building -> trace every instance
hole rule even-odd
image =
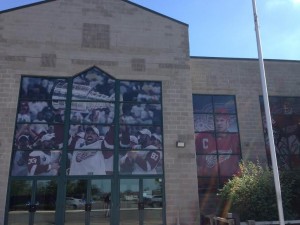
[[[100,222],[104,224],[199,224],[200,213],[209,213],[217,207],[218,201],[215,191],[234,173],[240,159],[261,161],[267,163],[260,98],[262,94],[257,59],[243,59],[189,57],[188,25],[124,0],[54,0],[0,13],[0,54],[1,128],[0,132],[1,160],[1,195],[0,224],[94,224]],[[299,119],[299,61],[265,60],[273,112],[282,121],[287,110],[294,106],[292,126],[297,127]],[[299,163],[289,160],[300,151],[289,146],[290,154],[283,154],[282,166],[298,167]],[[221,149],[218,139],[218,135],[231,137],[227,144],[235,143],[235,149]],[[294,143],[298,147],[299,133],[297,129],[292,131]],[[227,130],[223,130],[219,117],[226,118]],[[203,147],[195,147],[199,140]],[[207,168],[202,167],[207,162]],[[284,127],[287,134],[289,129]]]

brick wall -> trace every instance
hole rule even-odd
[[[198,203],[195,156],[193,134],[193,121],[191,97],[191,81],[188,62],[189,58],[188,25],[146,10],[121,0],[58,0],[0,14],[0,27],[1,31],[0,42],[0,86],[1,93],[0,102],[2,106],[0,110],[1,125],[0,136],[1,151],[0,156],[1,185],[0,189],[2,193],[6,193],[10,158],[19,87],[19,82],[21,74],[43,76],[72,76],[94,65],[112,75],[117,79],[150,80],[157,80],[162,81],[163,89],[163,113],[164,151],[167,224],[176,224],[177,217],[182,224],[197,224],[199,210]],[[0,198],[0,225],[4,217],[6,195],[2,194]],[[175,144],[178,139],[186,141],[186,147],[182,149],[176,149]]]
[[[250,59],[210,58],[192,57],[190,63],[191,67],[192,85],[193,94],[206,94],[235,95],[236,97],[238,119],[242,152],[242,156],[244,160],[250,160],[254,161],[258,160],[263,164],[267,162],[263,135],[261,113],[260,109],[259,98],[262,94],[259,66],[258,60]],[[300,61],[269,60],[265,60],[265,68],[268,86],[268,91],[270,96],[300,96],[299,86],[300,82]],[[213,207],[218,208],[217,200],[215,202],[215,196],[202,195],[200,198],[200,209],[210,212]],[[216,205],[212,207],[211,204],[204,205],[203,203],[213,201]]]

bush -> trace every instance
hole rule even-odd
[[[259,163],[247,162],[242,162],[240,165],[240,169],[241,173],[229,180],[219,192],[221,199],[229,205],[228,211],[239,213],[241,221],[251,220],[262,221],[271,221],[278,220],[278,213],[276,192],[275,190],[273,173],[270,169],[262,167]],[[297,211],[295,209],[295,204],[299,204],[295,199],[299,198],[300,191],[298,186],[300,181],[299,176],[295,176],[296,172],[280,172],[280,178],[284,216],[286,220],[296,219],[297,215]]]

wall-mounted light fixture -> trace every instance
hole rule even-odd
[[[181,141],[177,141],[176,143],[176,147],[179,148],[184,148],[185,146],[185,142]]]

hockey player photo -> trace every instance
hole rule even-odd
[[[127,151],[125,155],[120,157],[120,172],[126,174],[157,174],[163,171],[157,170],[158,166],[162,163],[162,152],[153,144],[158,144],[156,139],[160,137],[158,136],[151,138],[153,133],[148,129],[143,129],[138,132],[139,135],[137,139],[138,143],[130,147],[134,148],[130,151]],[[132,137],[131,140],[135,140]]]
[[[239,137],[237,133],[233,132],[229,128],[235,127],[230,122],[231,118],[229,114],[224,114],[227,112],[225,109],[221,109],[217,112],[223,114],[216,114],[215,119],[215,125],[216,133],[198,133],[195,138],[196,142],[196,149],[198,156],[197,155],[198,173],[199,176],[217,176],[220,171],[220,176],[232,176],[233,174],[238,172],[239,157],[233,155],[240,153],[240,148]],[[237,127],[232,130],[236,131]]]

